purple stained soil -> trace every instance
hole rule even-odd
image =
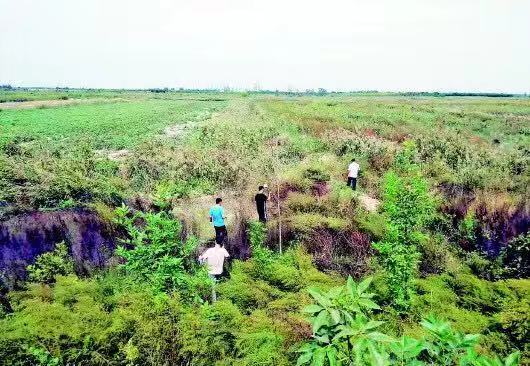
[[[52,212],[38,212],[16,216],[0,223],[0,275],[10,288],[26,277],[26,266],[33,263],[38,255],[54,249],[57,243],[64,241],[69,245],[70,251],[75,263],[75,269],[78,274],[89,274],[93,269],[103,267],[111,256],[115,247],[115,241],[109,226],[102,221],[96,213],[85,210],[68,210]]]

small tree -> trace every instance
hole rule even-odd
[[[403,311],[409,307],[412,293],[414,279],[417,273],[420,254],[417,247],[420,242],[427,239],[423,229],[435,213],[435,203],[433,197],[429,194],[427,181],[420,175],[418,167],[412,163],[414,145],[406,144],[404,150],[396,159],[396,170],[400,172],[400,176],[394,171],[388,172],[384,177],[383,200],[383,211],[387,219],[385,235],[381,241],[373,244],[380,254],[381,262],[386,271],[391,295],[394,304],[397,309]]]

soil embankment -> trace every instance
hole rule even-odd
[[[64,241],[69,244],[71,254],[75,262],[76,272],[82,274],[88,273],[95,268],[104,266],[109,259],[115,246],[115,239],[108,225],[100,219],[96,213],[85,210],[66,210],[54,212],[38,212],[16,216],[0,223],[0,278],[8,287],[13,288],[19,281],[24,279],[26,275],[25,267],[32,263],[38,255],[54,249],[57,243]]]

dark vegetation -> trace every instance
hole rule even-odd
[[[185,93],[162,91],[117,94],[125,100],[26,110],[9,109],[0,113],[0,222],[2,287],[0,293],[0,361],[10,365],[284,365],[301,364],[324,365],[513,365],[530,363],[530,264],[529,140],[530,102],[526,99],[370,97],[323,94],[317,97],[274,98],[257,95],[213,94],[185,101]],[[229,265],[229,273],[216,287],[218,302],[209,303],[212,282],[195,259],[212,235],[204,213],[217,193],[224,196],[229,214],[229,249],[235,258]],[[252,191],[265,180],[271,187],[268,226],[253,221]],[[91,261],[98,248],[83,256],[83,229],[89,235],[115,238],[118,249]],[[344,170],[353,155],[361,163],[360,192],[354,193],[344,183]],[[46,230],[31,225],[36,214],[62,218]],[[79,212],[96,216],[105,226],[85,226]],[[166,136],[164,128],[178,124],[189,126],[176,136]],[[17,241],[46,244],[25,252],[17,251]],[[282,226],[282,254],[277,240],[280,219]],[[368,207],[366,196],[379,200],[379,206]],[[116,159],[111,153],[118,148],[128,151]]]

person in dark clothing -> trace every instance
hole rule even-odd
[[[262,185],[258,187],[258,192],[255,196],[256,206],[259,219],[259,221],[263,222],[267,222],[266,207],[266,203],[268,199],[268,196],[265,191],[266,187]]]

